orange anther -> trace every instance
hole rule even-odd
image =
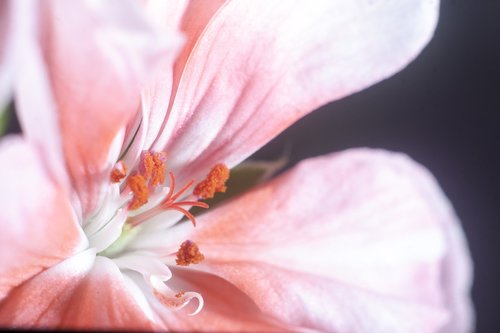
[[[166,168],[163,154],[159,153],[155,153],[153,156],[153,164],[154,164],[150,181],[150,185],[153,186],[157,186],[163,184],[165,180],[166,170]]]
[[[153,153],[148,151],[144,151],[141,157],[141,161],[139,165],[139,169],[140,173],[145,179],[145,180],[149,180],[149,185],[154,187],[163,184],[165,177],[166,173],[165,158],[164,153]]]
[[[182,266],[187,266],[191,264],[197,264],[204,260],[204,256],[199,250],[198,246],[193,242],[189,240],[185,240],[181,245],[177,253],[176,260],[176,264]]]
[[[202,182],[198,183],[193,192],[197,196],[204,199],[208,199],[213,198],[216,192],[225,192],[227,188],[226,188],[225,184],[229,177],[229,169],[223,164],[218,164],[212,168],[208,175]]]
[[[149,192],[146,182],[145,178],[140,174],[135,174],[130,176],[127,180],[127,184],[130,188],[133,193],[133,198],[129,205],[129,210],[135,210],[143,205],[148,202]]]
[[[146,179],[147,179],[151,176],[154,166],[153,155],[152,153],[148,151],[144,151],[141,155],[141,160],[139,166],[139,170],[141,175]]]
[[[127,171],[127,168],[124,162],[120,160],[115,165],[112,170],[110,175],[110,179],[112,183],[117,183],[121,181],[126,175]]]

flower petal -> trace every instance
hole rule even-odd
[[[200,313],[193,316],[189,316],[198,306],[197,302],[192,302],[184,309],[173,312],[158,302],[151,302],[156,311],[162,319],[166,329],[176,331],[206,331],[229,332],[241,332],[245,331],[254,332],[292,332],[292,327],[285,326],[278,321],[262,313],[251,299],[240,290],[226,280],[211,274],[189,269],[173,268],[173,277],[167,284],[179,291],[186,291],[193,290],[201,294],[204,300],[204,306]]]
[[[2,327],[46,328],[83,329],[117,329],[152,330],[151,324],[135,303],[133,299],[127,292],[121,273],[111,260],[100,256],[96,257],[94,249],[90,249],[70,258],[63,262],[43,272],[26,283],[15,289],[0,306],[0,323]]]
[[[3,1],[0,5],[0,18],[3,23],[0,27],[0,113],[7,102],[11,92],[12,76],[12,68],[11,61],[12,45],[9,37],[10,27],[12,25],[11,21],[13,20],[12,9],[13,2]]]
[[[0,5],[0,30],[0,113],[9,101],[12,93],[13,79],[16,61],[19,55],[19,40],[24,37],[25,27],[25,22],[31,19],[32,9],[27,7],[26,1],[2,1]]]
[[[455,328],[455,332],[467,332],[470,328],[471,309],[469,295],[471,275],[468,252],[456,216],[430,174],[404,156],[378,151],[355,150],[309,160],[269,183],[198,218],[198,226],[190,238],[197,243],[206,260],[197,266],[229,280],[252,298],[261,310],[291,324],[305,326],[323,331],[350,332],[439,332],[459,316],[463,318]]]
[[[78,191],[83,203],[83,212],[87,213],[93,209],[100,194],[99,183],[108,179],[112,159],[116,162],[120,149],[111,152],[111,147],[115,140],[122,135],[126,125],[140,108],[140,90],[147,81],[149,73],[153,72],[163,56],[167,57],[179,47],[180,40],[177,35],[169,32],[155,30],[147,22],[138,4],[132,1],[84,2],[55,1],[42,5],[41,41],[56,104],[63,138],[63,147],[66,160],[74,185]],[[25,112],[37,113],[37,109]],[[85,43],[81,43],[81,38],[85,38]]]
[[[150,113],[148,123],[147,136],[145,142],[145,147],[150,147],[154,142],[161,131],[165,132],[172,130],[172,126],[176,124],[179,113],[170,114],[170,108],[176,94],[179,82],[191,52],[199,37],[215,12],[224,4],[225,0],[212,0],[210,1],[190,1],[189,3],[177,1],[150,1],[146,9],[149,15],[154,21],[172,28],[181,30],[186,37],[186,41],[181,52],[177,58],[174,65],[168,64],[169,66],[158,72],[155,80],[143,92],[143,107]]]
[[[65,191],[53,183],[36,151],[20,137],[5,137],[0,144],[0,164],[2,168],[0,175],[0,182],[2,189],[0,196],[0,300],[4,298],[11,288],[16,286],[47,268],[82,250],[88,243],[79,225],[71,205],[65,195]]]
[[[15,95],[16,111],[25,137],[44,155],[48,168],[49,173],[69,192],[69,181],[64,161],[58,121],[55,111],[55,105],[51,91],[49,78],[38,39],[39,27],[39,18],[36,14],[40,11],[41,3],[30,1],[15,1],[23,16],[25,34],[18,41],[19,53],[17,61],[15,84]]]
[[[220,161],[231,167],[237,164],[303,115],[328,102],[358,91],[386,78],[405,67],[421,50],[432,36],[437,19],[438,1],[373,1],[367,0],[347,1],[295,1],[284,6],[280,1],[241,1],[229,2],[215,13],[197,41],[184,68],[166,126],[154,145],[154,149],[166,151],[169,155],[171,168],[196,178]]]

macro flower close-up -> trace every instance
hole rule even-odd
[[[475,320],[469,293],[472,277],[470,256],[458,217],[431,174],[407,155],[362,147],[310,158],[276,176],[271,170],[265,180],[219,203],[212,202],[239,180],[247,158],[300,118],[327,103],[358,92],[397,73],[413,61],[432,38],[439,16],[439,1],[429,1],[244,1],[16,1],[1,2],[0,101],[3,109],[15,110],[21,131],[0,138],[0,227],[0,326],[13,328],[189,331],[439,332],[470,332]]]

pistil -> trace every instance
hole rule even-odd
[[[188,218],[189,218],[195,227],[196,221],[194,217],[187,209],[182,207],[187,206],[191,207],[194,206],[204,208],[209,208],[208,204],[202,202],[196,201],[192,201],[188,200],[176,202],[176,200],[184,194],[192,185],[195,181],[190,181],[182,188],[178,192],[174,194],[175,188],[175,178],[173,173],[169,171],[170,183],[169,191],[166,196],[159,205],[145,212],[133,217],[129,219],[128,223],[133,226],[138,225],[156,215],[166,210],[176,210],[184,214]]]

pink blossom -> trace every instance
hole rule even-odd
[[[12,327],[240,331],[425,332],[465,332],[471,329],[472,313],[469,297],[471,274],[469,253],[456,215],[431,174],[405,156],[376,150],[358,149],[307,160],[277,178],[196,217],[187,211],[191,206],[207,207],[203,199],[223,190],[227,172],[297,119],[323,104],[362,89],[393,74],[408,64],[431,38],[437,19],[437,1],[329,1],[271,2],[267,1],[149,2],[140,8],[131,2],[21,2],[32,16],[13,45],[3,37],[5,49],[19,55],[13,72],[5,74],[4,100],[13,91],[24,135],[5,137],[0,143],[0,182],[3,186],[0,201],[0,325]],[[180,51],[180,39],[174,29],[183,31],[186,43]],[[15,18],[17,8],[5,14]]]

